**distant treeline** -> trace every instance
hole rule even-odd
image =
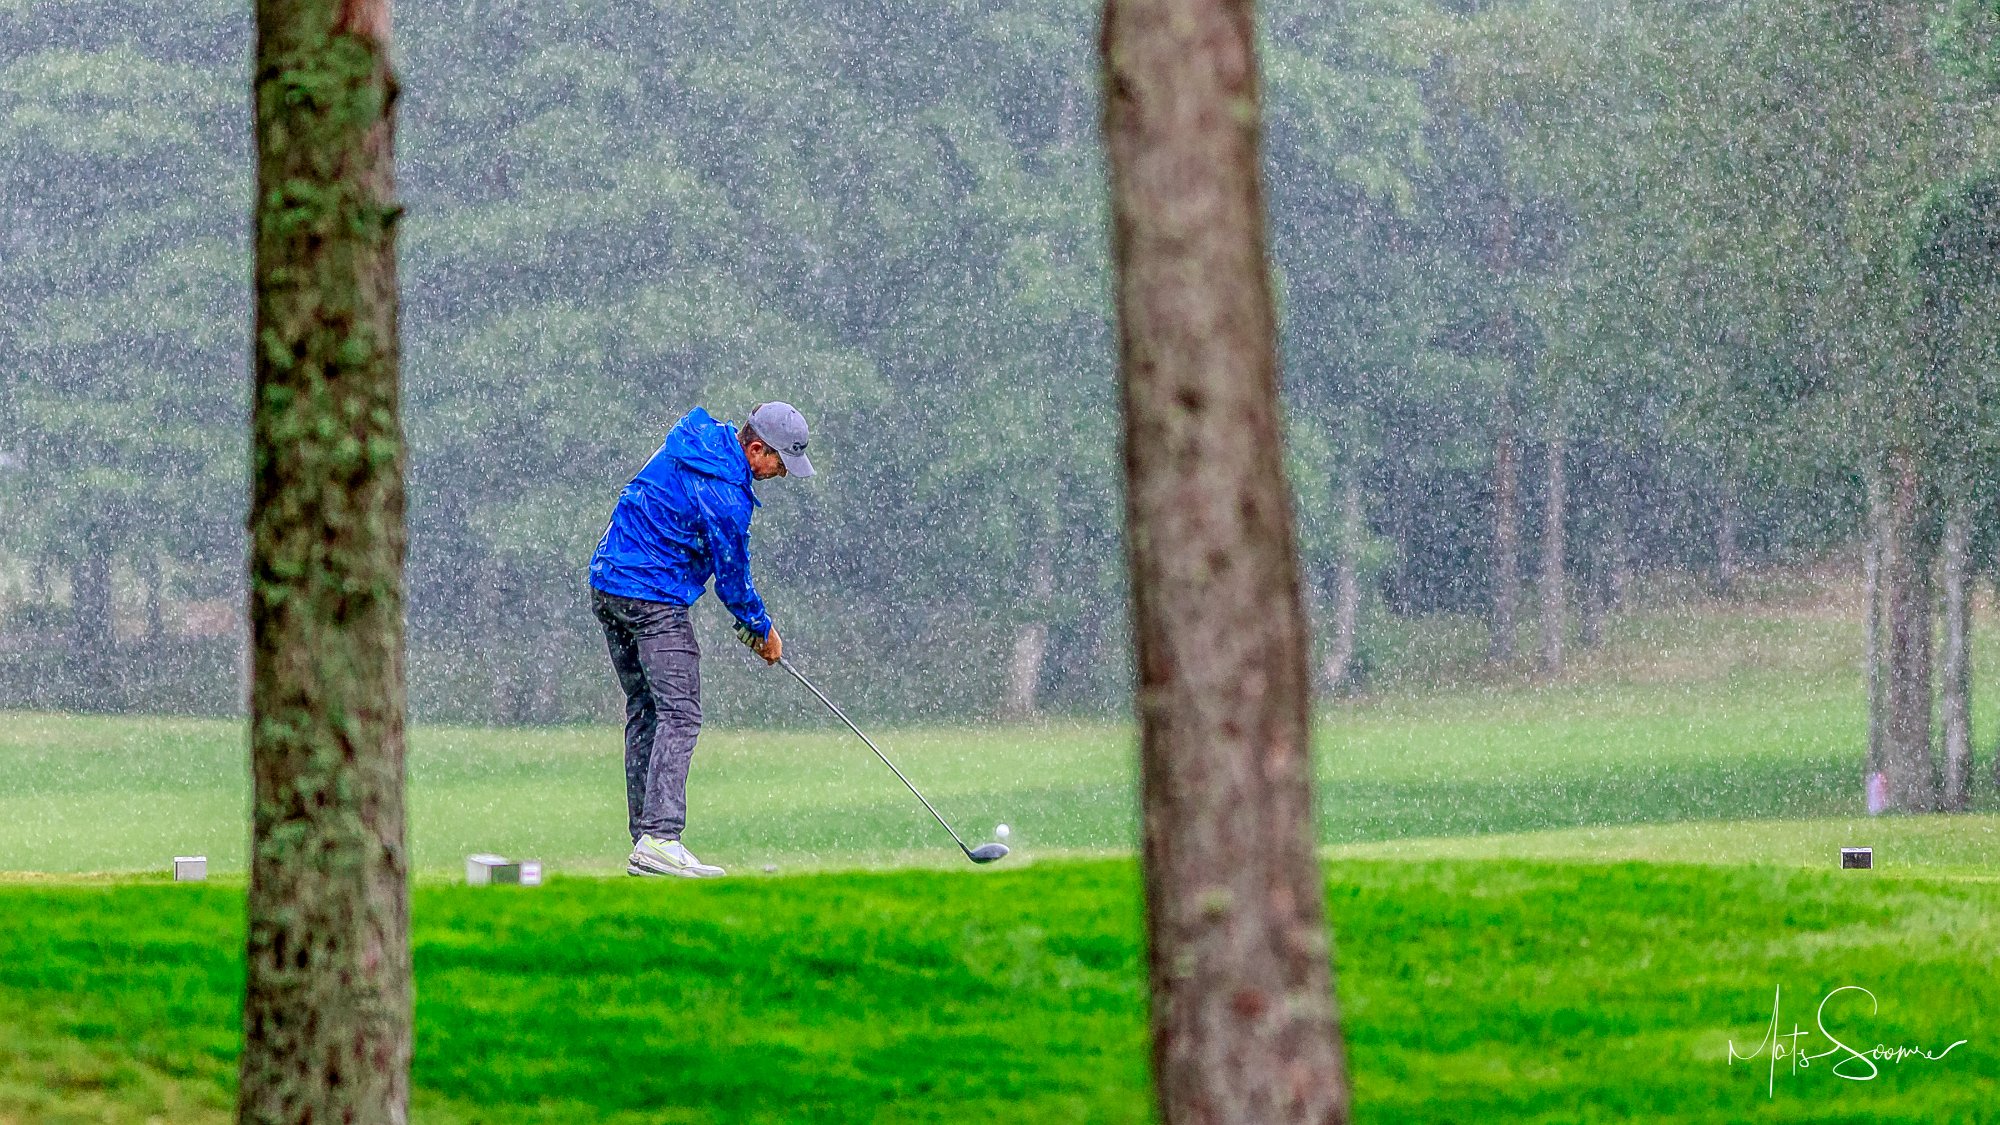
[[[465,1],[400,11],[406,413],[412,438],[412,694],[427,717],[539,722],[605,714],[613,693],[581,595],[585,563],[619,487],[691,404],[738,419],[759,399],[788,398],[813,419],[819,479],[764,487],[754,564],[781,628],[882,713],[953,715],[1117,708],[1126,694],[1119,472],[1091,3]],[[1480,614],[1494,661],[1558,671],[1565,644],[1590,643],[1637,571],[1695,569],[1726,590],[1747,566],[1868,538],[1882,590],[1883,683],[1911,683],[1936,554],[1955,544],[1982,561],[1996,548],[1994,499],[1995,11],[1991,0],[1935,5],[1778,0],[1461,3],[1264,3],[1268,187],[1302,537],[1328,690],[1364,686],[1377,628],[1398,614]],[[0,630],[0,705],[228,708],[241,571],[247,393],[248,23],[241,4],[14,3],[0,13]],[[772,718],[748,678],[723,709]]]

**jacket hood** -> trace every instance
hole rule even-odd
[[[665,459],[699,473],[750,489],[752,478],[748,461],[739,444],[735,427],[714,419],[702,408],[696,407],[677,423],[664,442],[660,453]]]

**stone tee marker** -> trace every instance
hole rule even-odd
[[[466,881],[468,885],[507,885],[538,886],[542,880],[542,864],[538,861],[510,861],[501,856],[490,854],[475,854],[467,858]]]

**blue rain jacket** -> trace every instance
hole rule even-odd
[[[676,424],[657,453],[623,490],[590,565],[590,585],[606,594],[648,601],[690,606],[700,598],[713,575],[716,593],[739,623],[761,637],[768,634],[772,623],[750,577],[748,532],[752,513],[759,504],[752,490],[752,472],[733,425],[715,420],[698,406]]]

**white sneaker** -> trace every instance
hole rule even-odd
[[[724,876],[725,870],[721,867],[702,863],[677,840],[661,840],[648,834],[641,837],[628,859],[627,874],[637,876],[672,876],[688,878],[710,878]]]

